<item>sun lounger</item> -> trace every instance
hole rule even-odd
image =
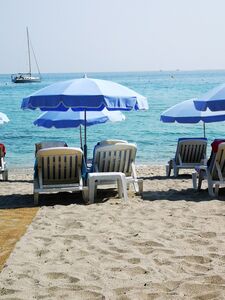
[[[42,149],[37,152],[37,174],[34,178],[34,200],[35,204],[38,204],[38,198],[40,193],[51,193],[69,191],[82,191],[83,193],[84,200],[86,200],[87,192],[87,187],[85,187],[83,183],[82,174],[83,154],[82,150],[78,148],[62,147],[55,148],[48,148]]]
[[[225,143],[223,142],[218,145],[218,147],[217,152],[212,154],[210,162],[207,166],[203,165],[204,166],[199,166],[192,175],[193,184],[193,188],[196,189],[200,190],[201,188],[202,182],[205,178],[206,179],[208,184],[208,191],[210,196],[213,197],[218,197],[219,187],[221,186],[225,186]],[[214,186],[215,188],[215,193],[214,190]]]
[[[63,141],[44,141],[42,142],[36,143],[35,146],[35,154],[40,150],[46,148],[50,148],[54,147],[52,148],[59,147],[67,147],[67,143]]]
[[[206,164],[207,139],[203,138],[182,138],[178,140],[176,153],[174,158],[170,160],[166,166],[166,175],[169,177],[172,169],[174,170],[174,176],[177,177],[179,173],[179,169],[193,169],[198,166]]]
[[[0,144],[0,173],[2,176],[3,181],[7,181],[8,179],[8,172],[7,165],[5,160],[5,156],[6,152],[4,144]]]
[[[104,184],[115,183],[115,179],[111,178],[107,173],[123,173],[125,176],[127,185],[132,184],[134,185],[134,188],[137,193],[141,193],[143,190],[143,180],[137,178],[135,163],[135,159],[137,150],[136,145],[127,143],[118,143],[114,144],[96,147],[93,160],[93,171],[96,177],[95,182],[95,186]],[[89,199],[93,199],[93,196],[89,194]],[[97,176],[98,172],[100,174],[99,179]],[[105,172],[106,175],[105,178],[103,177]],[[90,183],[90,179],[88,182]]]

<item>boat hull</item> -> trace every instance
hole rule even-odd
[[[19,75],[21,76],[13,76],[12,78],[12,82],[15,83],[27,83],[40,82],[41,80],[41,78],[39,77],[27,76],[23,76]]]

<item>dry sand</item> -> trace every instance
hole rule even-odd
[[[144,178],[144,189],[143,198],[136,196],[130,190],[128,203],[118,198],[114,190],[100,191],[97,203],[87,206],[83,205],[80,194],[64,194],[41,196],[40,208],[25,234],[17,243],[0,274],[0,299],[125,299],[225,299],[225,194],[223,190],[218,200],[213,200],[209,197],[205,185],[203,192],[195,192],[192,188],[192,184],[190,175],[181,176],[177,179],[165,177],[164,167],[139,166],[139,174]],[[0,202],[0,208],[4,209],[13,207],[28,208],[32,206],[32,170],[27,170],[22,173],[18,170],[10,173],[10,183],[0,182],[1,193]]]

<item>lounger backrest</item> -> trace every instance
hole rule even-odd
[[[35,146],[35,153],[38,153],[36,152],[42,149],[49,148],[61,147],[65,147],[68,145],[63,141],[44,141],[42,142],[36,143]]]
[[[131,176],[132,168],[132,164],[133,162],[134,164],[136,155],[137,149],[136,145],[132,144],[124,143],[116,143],[118,144],[96,147],[95,153],[93,161],[94,165],[94,172],[121,172],[125,174],[127,176]]]
[[[111,145],[119,143],[128,143],[128,142],[124,140],[120,140],[114,139],[113,140],[107,139],[109,140],[104,140],[99,142],[97,145],[100,146]]]
[[[81,178],[81,173],[83,153],[79,148],[61,147],[51,148],[42,149],[37,152],[37,162],[39,182],[40,185],[64,184],[68,184],[79,183]]]
[[[211,168],[211,172],[212,180],[225,180],[225,143],[221,143],[218,148],[218,152],[216,154],[213,164]]]
[[[186,164],[194,164],[199,165],[197,164],[202,164],[202,160],[206,158],[207,143],[207,139],[189,139],[185,140],[179,140],[178,142],[176,154],[175,159],[177,164],[185,163]]]

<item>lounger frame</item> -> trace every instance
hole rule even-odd
[[[136,170],[135,161],[137,149],[136,145],[127,143],[118,143],[114,144],[96,147],[95,152],[93,160],[94,172],[98,173],[99,172],[120,172],[125,174],[127,185],[133,184],[135,192],[142,193],[143,189],[143,180],[137,178],[137,174]]]
[[[177,148],[175,156],[175,158],[171,159],[166,166],[166,176],[170,176],[172,168],[174,171],[174,176],[177,177],[180,169],[193,169],[198,166],[207,164],[206,163],[206,159],[207,141],[206,139],[198,138],[200,139],[194,138],[196,139],[184,139],[178,140]]]
[[[34,177],[34,200],[35,204],[38,204],[38,198],[40,193],[52,193],[68,191],[74,192],[77,191],[82,191],[85,202],[87,199],[87,191],[88,187],[84,186],[81,172],[83,160],[83,151],[77,148],[61,147],[56,148],[50,148],[42,149],[37,152],[37,176]]]
[[[208,185],[208,191],[210,196],[213,197],[218,197],[219,189],[219,187],[224,186],[225,186],[225,143],[221,143],[218,148],[218,150],[216,154],[208,167],[206,166],[200,166],[196,171],[192,173],[193,187],[194,188],[200,190],[202,185],[202,181],[206,178]],[[214,190],[215,187],[215,192]]]

